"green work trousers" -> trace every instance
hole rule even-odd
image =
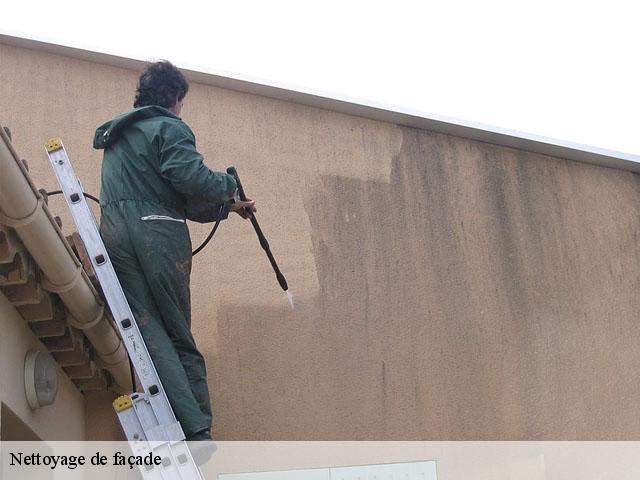
[[[121,200],[102,207],[100,232],[107,250],[173,410],[187,438],[199,431],[211,428],[212,417],[210,400],[206,378],[205,362],[197,347],[190,329],[190,295],[189,280],[191,268],[191,243],[187,226],[174,209],[138,200]]]

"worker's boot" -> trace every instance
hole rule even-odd
[[[187,441],[191,442],[192,441],[207,441],[207,440],[211,441],[212,439],[210,429],[206,429],[198,432],[192,435],[191,437],[187,438]]]
[[[187,439],[193,458],[197,465],[202,465],[209,461],[211,455],[215,452],[217,448],[211,437],[211,433],[209,429],[203,430],[196,433]]]

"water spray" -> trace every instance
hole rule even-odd
[[[281,272],[270,249],[269,244],[260,227],[254,213],[248,208],[244,208],[258,237],[261,246],[265,252],[274,271],[278,282],[281,287],[286,294],[292,309],[293,309],[293,300],[291,294],[288,289],[288,285],[284,276]],[[247,201],[247,199],[236,169],[233,165],[227,168],[227,173],[233,176],[236,182],[237,186],[238,195],[241,201]]]

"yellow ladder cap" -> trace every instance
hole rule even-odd
[[[45,145],[46,150],[50,153],[60,149],[62,148],[62,142],[60,138],[56,137],[49,140]]]
[[[127,409],[132,407],[132,403],[131,399],[128,395],[124,395],[117,398],[113,401],[113,405],[116,412],[121,412]]]

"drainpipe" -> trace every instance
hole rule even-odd
[[[96,351],[102,367],[108,370],[116,382],[112,387],[120,393],[128,393],[132,391],[132,381],[127,354],[123,344],[107,315],[104,305],[47,207],[42,196],[31,180],[22,162],[17,155],[4,131],[0,127],[0,223],[13,227],[44,275],[42,282],[44,288],[59,295],[72,318],[68,318],[68,323],[84,331],[85,335]]]

